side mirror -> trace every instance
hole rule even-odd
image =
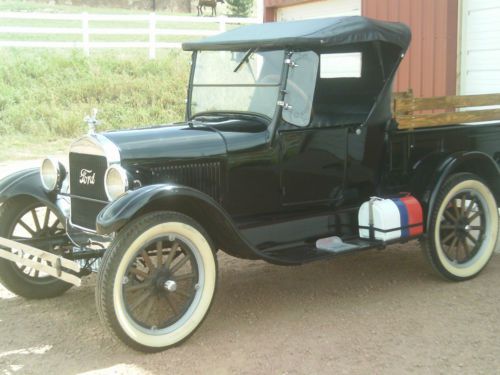
[[[286,94],[283,104],[283,112],[282,116],[285,121],[291,124],[302,127],[307,126],[310,122],[315,88],[319,63],[319,56],[314,52],[309,51],[305,52],[294,52],[288,63],[290,66],[286,86]]]

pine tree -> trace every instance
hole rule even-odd
[[[247,17],[251,14],[253,6],[253,0],[226,0],[226,1],[230,15],[236,17]]]

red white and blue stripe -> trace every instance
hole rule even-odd
[[[423,232],[423,215],[421,206],[417,200],[413,197],[408,195],[400,198],[394,198],[390,199],[396,204],[400,214],[401,232],[401,237],[407,237],[419,235]]]

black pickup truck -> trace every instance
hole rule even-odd
[[[53,158],[44,159],[39,169],[22,170],[0,181],[0,281],[12,292],[27,298],[47,298],[59,295],[93,271],[97,271],[96,304],[103,323],[119,339],[140,351],[158,351],[177,344],[191,335],[204,319],[212,303],[217,281],[217,249],[243,259],[260,259],[279,265],[293,265],[419,239],[425,255],[438,275],[457,281],[474,277],[486,266],[494,250],[498,233],[500,123],[452,126],[401,130],[391,111],[392,81],[410,43],[410,30],[403,24],[378,21],[356,16],[246,26],[182,46],[192,53],[185,122],[114,132],[95,132],[96,116],[88,118],[89,134],[73,143],[69,152],[69,169]]]

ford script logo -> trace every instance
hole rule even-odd
[[[95,183],[95,172],[94,172],[91,170],[85,169],[81,169],[80,174],[79,182],[80,184],[89,185],[94,185]]]

